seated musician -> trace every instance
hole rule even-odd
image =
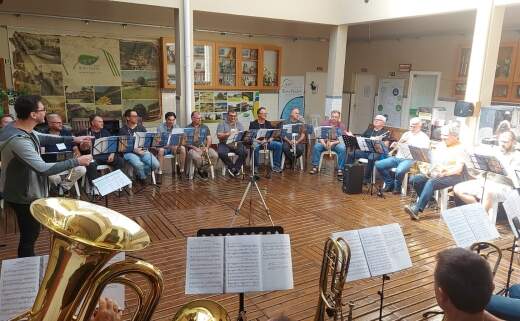
[[[372,127],[369,126],[363,133],[361,136],[364,137],[369,138],[372,140],[377,140],[388,141],[390,134],[389,130],[385,128],[386,121],[386,117],[382,115],[375,115],[373,122]],[[372,153],[365,151],[360,150],[356,150],[348,154],[347,159],[347,164],[353,164],[356,159],[363,158],[367,159],[368,163],[365,169],[364,178],[364,183],[368,183],[372,174],[375,161],[380,159],[383,155],[376,153]]]
[[[122,157],[117,153],[111,153],[109,154],[99,154],[93,156],[93,160],[87,167],[87,177],[90,182],[100,176],[97,170],[97,165],[107,165],[111,166],[115,170],[123,170],[124,162]],[[95,142],[95,140],[103,137],[107,137],[111,136],[110,132],[104,128],[104,122],[102,117],[94,114],[89,116],[89,123],[90,127],[83,133],[86,135],[93,136],[94,138],[92,144],[84,144],[80,145],[81,152],[90,154]]]
[[[186,154],[186,148],[181,145],[173,146],[173,145],[166,148],[158,148],[158,158],[160,163],[161,173],[163,168],[164,162],[164,156],[172,154],[176,155],[176,156],[180,169],[181,176],[183,175],[185,166]],[[180,128],[176,123],[176,114],[173,112],[167,112],[165,115],[165,122],[161,123],[157,130],[158,133],[167,133],[171,134],[173,128]],[[172,171],[176,170],[172,167]]]
[[[488,173],[487,179],[484,179],[483,175],[473,179],[455,185],[454,190],[456,196],[466,204],[475,203],[479,201],[483,196],[482,204],[490,216],[493,211],[497,207],[499,202],[505,201],[507,192],[516,186],[519,187],[515,169],[520,170],[520,152],[515,151],[514,146],[516,142],[516,137],[514,133],[510,131],[505,131],[498,136],[499,151],[494,155],[506,169],[508,176],[496,175],[492,173]]]
[[[209,128],[200,122],[202,118],[199,112],[194,111],[191,115],[192,122],[187,126],[195,128],[194,136],[192,144],[187,146],[188,152],[188,162],[193,162],[198,173],[201,178],[208,178],[207,168],[209,164],[207,159],[211,160],[211,164],[216,164],[218,157],[217,152],[211,148],[212,140]],[[205,141],[200,141],[200,132],[203,127],[207,135],[206,136]]]
[[[87,169],[83,166],[76,166],[65,173],[61,175],[57,174],[48,177],[49,181],[55,186],[61,186],[64,192],[68,193],[70,190],[79,179],[85,175]],[[42,133],[66,137],[73,135],[68,129],[64,128],[61,116],[55,113],[50,113],[46,116],[48,124],[48,128]],[[73,152],[74,157],[80,157],[79,147],[70,143],[68,144],[42,145],[45,150],[43,154],[49,153],[66,152],[66,151]]]
[[[410,182],[419,196],[415,205],[406,205],[404,209],[412,219],[417,220],[419,217],[419,213],[423,211],[433,195],[435,190],[438,190],[453,186],[465,180],[466,176],[465,164],[468,157],[463,145],[459,142],[460,126],[457,122],[442,126],[441,133],[442,144],[433,151],[432,162],[428,175],[420,174],[411,178]]]
[[[5,127],[9,124],[13,122],[14,122],[14,117],[9,114],[3,114],[0,118],[0,129],[4,128]]]
[[[452,248],[437,253],[437,263],[434,273],[434,284],[435,296],[438,304],[444,312],[444,320],[449,321],[458,321],[462,320],[471,321],[498,321],[500,320],[485,310],[494,290],[493,277],[491,270],[487,261],[478,254],[462,248]]]
[[[399,194],[401,189],[402,180],[404,176],[410,169],[414,162],[410,154],[409,149],[400,144],[404,144],[421,148],[429,148],[430,140],[428,136],[421,130],[422,126],[422,121],[417,117],[413,117],[409,123],[409,131],[405,132],[398,141],[391,144],[390,148],[397,151],[397,154],[375,162],[375,167],[384,179],[385,183],[384,192],[393,192],[393,194]],[[393,179],[389,169],[396,168],[395,175]]]
[[[281,166],[282,148],[282,143],[274,138],[270,138],[267,142],[263,142],[255,147],[254,153],[255,171],[257,170],[259,162],[260,156],[259,152],[261,147],[266,147],[273,152],[273,171],[278,173],[282,172]],[[260,107],[257,111],[257,120],[250,122],[249,129],[274,129],[270,121],[267,120],[267,111],[265,107]]]
[[[316,143],[314,144],[311,158],[312,168],[309,174],[316,174],[318,171],[319,162],[321,153],[328,150],[333,151],[337,154],[338,162],[338,166],[337,175],[341,177],[343,174],[343,169],[345,164],[346,152],[346,148],[345,144],[340,141],[336,131],[337,127],[341,130],[341,134],[346,132],[346,128],[344,124],[340,122],[341,113],[336,110],[332,110],[329,119],[321,122],[320,126],[330,126],[333,128],[332,132],[332,136],[330,140],[324,139],[318,139]]]
[[[229,110],[227,115],[227,119],[219,124],[217,128],[217,138],[219,139],[218,150],[218,156],[224,163],[227,168],[228,173],[233,177],[238,175],[245,160],[248,153],[242,143],[227,143],[227,138],[231,135],[244,130],[243,125],[237,121],[237,112]],[[228,155],[229,151],[234,153],[239,157],[234,164]]]
[[[292,139],[292,133],[282,137],[283,143],[282,149],[285,156],[291,165],[295,162],[297,158],[303,155],[304,147],[305,134],[304,127],[301,127],[299,132],[295,137],[294,142]],[[283,125],[296,124],[304,124],[300,119],[300,115],[299,108],[295,106],[291,111],[289,120],[285,121],[280,124],[281,129]]]
[[[134,169],[137,177],[137,182],[143,185],[146,185],[146,179],[150,174],[152,170],[155,171],[159,169],[160,165],[156,157],[149,152],[141,148],[135,148],[133,152],[123,154],[124,160],[128,162]],[[136,111],[132,109],[129,109],[124,112],[124,116],[126,123],[119,131],[119,136],[134,136],[136,132],[145,132],[147,131],[145,127],[138,124],[138,115]]]

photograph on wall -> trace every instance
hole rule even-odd
[[[214,96],[212,91],[200,91],[199,94],[199,99],[201,103],[208,102],[213,102],[214,100]]]
[[[39,79],[41,86],[41,96],[64,96],[64,88],[63,75],[61,71],[50,68],[53,65],[43,65],[40,71]]]
[[[61,36],[61,50],[65,83],[68,85],[81,86],[91,85],[104,86],[120,86],[121,80],[119,54],[119,41],[114,39],[68,36]]]
[[[159,48],[158,43],[138,41],[120,41],[120,50],[121,70],[159,70]]]
[[[78,87],[74,86],[65,86],[65,95],[67,104],[76,104],[80,103],[85,104],[90,104],[94,103],[94,88],[91,86],[82,86]]]
[[[36,66],[51,64],[56,64],[60,65],[61,63],[60,37],[52,35],[41,35],[15,31],[10,39],[10,40],[14,47],[13,58],[13,64],[32,62]]]
[[[212,103],[202,103],[201,101],[200,106],[200,112],[214,112],[214,104]]]
[[[238,103],[242,102],[242,92],[228,92],[227,95],[228,99],[228,103]]]
[[[215,103],[227,103],[227,92],[223,91],[217,91],[215,92],[214,93],[214,99]]]
[[[166,57],[167,81],[168,85],[175,85],[176,83],[176,67],[175,46],[175,42],[169,42],[165,44]]]
[[[37,95],[41,95],[41,91],[40,72],[34,68],[33,64],[23,64],[24,69],[18,69],[14,70],[13,75],[13,80],[15,90],[26,92],[28,94]]]
[[[95,94],[95,105],[121,105],[121,87],[111,86],[94,86]]]
[[[159,73],[155,71],[137,70],[131,71],[122,71],[122,95],[123,99],[159,99]]]
[[[44,105],[46,110],[46,114],[55,113],[59,114],[64,122],[68,122],[67,117],[65,106],[65,97],[63,96],[42,96],[42,102]]]
[[[227,112],[228,105],[227,102],[216,102],[214,111],[217,112]]]
[[[160,104],[158,99],[152,99],[150,100],[123,100],[123,104],[122,113],[127,109],[131,109],[135,110],[142,119],[143,122],[151,122],[156,121],[161,119],[161,111]]]
[[[69,121],[76,118],[87,118],[91,115],[95,114],[96,112],[96,107],[94,104],[90,103],[75,103],[69,104],[68,102],[66,106],[67,110],[67,115],[69,119]]]
[[[120,105],[97,105],[96,103],[96,114],[100,116],[105,119],[114,119],[118,120],[121,119],[122,113],[122,106]]]
[[[208,113],[201,113],[202,121],[205,123],[218,123],[222,121],[223,119],[223,113],[220,113],[210,112]]]

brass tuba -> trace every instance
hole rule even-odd
[[[351,257],[350,249],[344,238],[333,239],[328,237],[324,247],[323,258],[320,279],[319,295],[320,295],[317,309],[314,321],[325,321],[326,315],[334,320],[344,320],[343,315],[342,292],[347,275]],[[347,320],[351,321],[354,304],[348,301],[349,309]]]
[[[230,318],[226,310],[218,303],[214,301],[208,300],[195,300],[186,304],[180,308],[174,316],[173,321],[230,321]]]
[[[118,283],[126,285],[133,289],[138,297],[138,305],[132,321],[145,321],[150,319],[160,298],[163,288],[163,280],[161,271],[146,262],[126,260],[103,268],[114,255],[121,251],[134,251],[143,249],[149,245],[150,241],[148,234],[136,223],[118,212],[87,202],[64,198],[47,198],[34,201],[29,208],[34,218],[51,231],[51,244],[47,268],[35,301],[31,309],[12,320],[51,321],[86,321],[90,320],[103,289],[108,283]],[[124,277],[131,274],[139,275],[147,281],[149,288],[146,293],[137,283]]]

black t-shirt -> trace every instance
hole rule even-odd
[[[372,127],[368,127],[362,135],[363,137],[367,137],[367,138],[384,135],[382,138],[383,141],[385,141],[389,140],[390,136],[390,131],[384,127],[379,130],[376,130]]]
[[[249,129],[273,129],[272,125],[270,121],[266,120],[264,124],[260,124],[257,119],[254,121],[250,122]]]
[[[124,125],[119,131],[119,135],[122,136],[135,136],[133,135],[137,132],[147,132],[146,128],[145,127],[141,125],[137,125],[136,127],[132,129],[133,128],[128,127],[128,125]]]

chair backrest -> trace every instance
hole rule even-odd
[[[71,118],[70,122],[71,128],[72,126],[72,131],[76,133],[82,131],[86,130],[89,126],[89,118]]]

